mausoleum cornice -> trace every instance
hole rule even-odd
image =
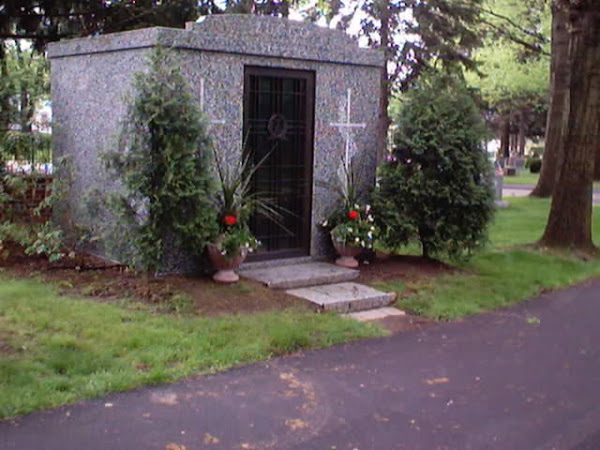
[[[313,24],[266,16],[236,15],[215,15],[204,17],[200,23],[186,23],[186,29],[178,29],[158,27],[70,40],[49,44],[48,55],[50,59],[89,54],[122,51],[147,48],[162,45],[184,50],[191,50],[299,60],[382,67],[384,66],[384,53],[378,50],[359,48],[358,42],[342,31],[329,29]]]

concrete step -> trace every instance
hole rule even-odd
[[[341,313],[347,313],[367,310],[384,307],[390,305],[395,299],[395,293],[385,293],[361,284],[350,282],[339,283],[286,290],[288,294],[305,299],[312,303],[320,309],[327,311],[333,311]]]
[[[243,270],[265,269],[283,266],[305,264],[310,263],[316,261],[310,256],[302,256],[300,257],[296,257],[280,259],[272,259],[261,261],[244,262],[240,267],[239,271],[240,270],[245,271]]]
[[[345,268],[323,262],[311,262],[300,264],[284,265],[272,267],[252,268],[241,267],[238,274],[242,277],[254,280],[262,283],[271,288],[278,289],[291,289],[325,284],[338,283],[355,279],[359,276],[359,271]]]

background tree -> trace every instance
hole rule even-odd
[[[483,76],[469,71],[466,75],[469,85],[478,89],[489,111],[488,116],[493,127],[501,138],[500,154],[508,159],[511,141],[515,144],[512,150],[524,155],[525,141],[526,137],[539,136],[542,131],[534,125],[541,117],[545,117],[548,88],[548,59],[542,56],[529,58],[525,61],[519,61],[519,48],[514,44],[507,43],[498,45],[488,44],[475,52],[474,60],[478,62],[478,70]],[[511,132],[516,128],[515,139],[511,139]]]
[[[562,117],[562,132],[555,187],[548,222],[540,244],[552,247],[567,247],[590,251],[595,251],[591,233],[592,197],[595,153],[600,145],[600,2],[593,0],[555,0],[556,12],[565,14],[567,18],[567,28],[569,35],[567,95],[564,100],[564,113]]]
[[[550,75],[550,97],[545,134],[544,162],[541,169],[540,177],[536,186],[530,195],[538,197],[549,197],[553,193],[559,159],[562,154],[561,146],[563,141],[562,135],[563,129],[563,119],[569,88],[569,74],[570,68],[567,62],[569,55],[569,45],[568,16],[567,10],[553,3],[552,8],[551,56]]]
[[[44,56],[32,48],[24,50],[18,41],[7,47],[6,57],[3,63],[4,71],[0,87],[0,93],[6,100],[5,107],[1,110],[0,125],[0,132],[12,128],[17,128],[23,131],[31,131],[35,107],[41,101],[49,99],[49,73],[47,61]]]
[[[465,73],[470,86],[478,88],[488,109],[488,120],[500,141],[499,157],[508,158],[511,153],[523,154],[527,137],[540,135],[540,118],[545,113],[548,90],[548,75],[551,14],[547,5],[539,0],[486,0],[482,6],[481,21],[480,27],[483,37],[483,46],[474,51],[473,58],[477,63],[477,70]]]

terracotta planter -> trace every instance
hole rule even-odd
[[[217,271],[212,277],[214,281],[222,283],[233,283],[239,281],[239,275],[234,271],[243,263],[249,251],[245,248],[240,248],[238,255],[227,257],[221,254],[217,244],[208,244],[207,247],[209,257],[214,267]]]
[[[349,246],[344,242],[337,241],[332,238],[333,245],[336,251],[340,256],[335,262],[335,264],[343,267],[355,269],[358,268],[359,264],[355,257],[359,255],[362,251],[362,247],[353,246]]]

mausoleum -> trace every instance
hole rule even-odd
[[[328,238],[319,225],[332,209],[336,198],[329,185],[340,175],[344,159],[359,162],[362,183],[367,187],[374,183],[377,150],[381,72],[384,68],[383,52],[360,48],[357,42],[343,32],[279,18],[248,15],[212,15],[196,23],[188,23],[185,29],[153,28],[59,42],[50,45],[54,146],[55,157],[68,156],[72,162],[73,184],[69,204],[76,217],[85,192],[92,188],[105,188],[108,184],[98,155],[105,150],[115,148],[135,73],[145,69],[149,49],[158,45],[174,48],[181,59],[181,69],[199,106],[210,122],[210,133],[215,146],[226,162],[238,159],[247,151],[255,162],[269,155],[256,174],[255,184],[291,212],[286,219],[286,230],[269,221],[257,219],[253,222],[254,232],[263,245],[258,257],[266,259],[324,255],[329,247]]]

